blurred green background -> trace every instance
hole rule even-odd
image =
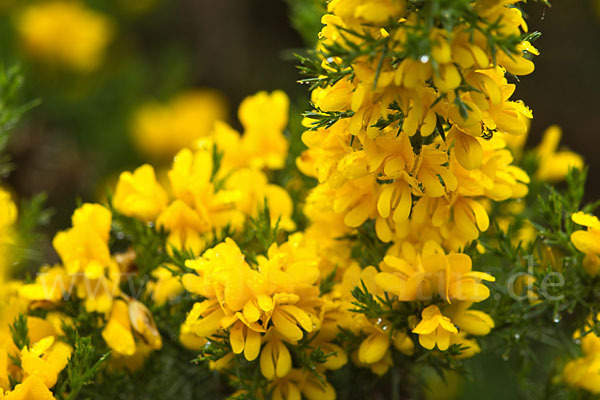
[[[260,90],[282,89],[290,95],[295,115],[308,108],[306,88],[296,83],[298,77],[293,54],[313,45],[320,27],[317,0],[301,0],[80,0],[76,2],[107,17],[112,25],[112,35],[97,69],[84,73],[40,59],[27,51],[18,29],[20,18],[28,7],[48,3],[52,1],[0,0],[0,62],[5,65],[21,64],[26,80],[24,99],[41,99],[42,103],[27,114],[15,133],[9,148],[15,168],[7,183],[19,197],[26,198],[41,191],[48,193],[49,204],[56,212],[50,231],[68,226],[70,213],[78,201],[97,200],[103,193],[101,188],[121,171],[149,161],[159,164],[165,160],[155,160],[137,150],[130,136],[133,118],[139,106],[149,101],[167,102],[182,91],[197,88],[215,88],[223,93],[229,104],[229,122],[238,127],[235,112],[241,99]],[[526,5],[530,29],[544,33],[535,44],[541,52],[536,61],[536,71],[530,76],[522,77],[515,96],[533,108],[534,114],[528,146],[538,144],[545,127],[558,123],[563,129],[563,145],[583,154],[590,167],[588,190],[589,200],[599,198],[600,159],[597,155],[600,120],[600,76],[598,72],[600,28],[600,0],[555,0],[550,9],[535,1]]]

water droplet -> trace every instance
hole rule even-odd
[[[381,318],[378,318],[376,322],[377,325],[379,325],[383,322]]]
[[[150,222],[152,221],[148,222],[147,226],[151,228],[155,227],[154,226],[154,222]]]
[[[422,55],[419,59],[420,62],[425,64],[426,63],[429,61],[429,56],[427,55]]]
[[[509,359],[510,358],[508,353],[504,353],[502,356],[502,358],[504,361],[508,361]]]
[[[557,313],[553,317],[553,322],[555,323],[559,323],[561,320],[561,315]]]
[[[581,339],[579,338],[575,339],[574,338],[574,343],[578,345],[581,344]]]
[[[387,326],[383,326],[382,329],[383,331],[387,331],[389,328],[389,326],[385,325]]]
[[[333,57],[329,57],[326,59],[327,63],[331,63],[335,60],[334,59]]]
[[[520,335],[519,333],[515,333],[514,335],[514,339],[518,341],[520,339]]]
[[[125,238],[125,234],[122,232],[117,232],[116,235],[117,239],[121,240]]]

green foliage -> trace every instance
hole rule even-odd
[[[332,126],[340,120],[345,118],[349,118],[353,116],[354,112],[350,110],[344,111],[329,111],[325,112],[320,109],[313,104],[311,105],[315,111],[309,111],[304,113],[304,118],[305,117],[315,121],[311,123],[311,129],[314,130],[321,128],[328,128]]]
[[[20,313],[15,319],[13,323],[10,327],[10,331],[12,336],[13,342],[18,349],[21,349],[30,345],[28,333],[27,318],[24,314]]]
[[[321,29],[320,18],[326,11],[326,5],[324,0],[285,0],[289,8],[289,17],[292,25],[302,37],[306,46],[310,48],[315,48],[318,33]]]
[[[265,197],[263,207],[259,208],[257,216],[248,219],[243,230],[236,239],[236,241],[249,262],[256,264],[256,257],[259,255],[266,255],[270,246],[275,243],[279,243],[282,239],[283,233],[279,227],[279,219],[273,225],[270,215],[268,204]]]
[[[8,68],[0,65],[0,178],[6,176],[11,168],[8,157],[5,152],[9,137],[9,133],[19,121],[24,113],[39,104],[39,100],[31,101],[23,104],[20,99],[24,82],[24,77],[18,64]]]
[[[74,349],[66,369],[66,377],[58,387],[56,395],[59,399],[65,399],[69,400],[76,399],[84,386],[92,384],[100,371],[101,366],[108,358],[111,352],[107,352],[99,356],[98,353],[98,347],[93,344],[90,337],[81,337],[77,335],[73,344]]]

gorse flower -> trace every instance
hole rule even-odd
[[[600,370],[596,278],[600,268],[600,222],[581,201],[584,195],[583,162],[577,154],[557,149],[561,131],[551,126],[539,147],[527,153],[522,149],[533,113],[522,101],[514,99],[516,77],[534,72],[533,56],[537,54],[518,0],[409,1],[401,0],[333,0],[327,3],[317,46],[299,66],[310,87],[311,108],[302,121],[304,150],[287,140],[299,132],[287,132],[290,101],[282,91],[260,92],[243,100],[238,109],[239,132],[225,121],[224,100],[214,91],[184,92],[165,104],[147,103],[135,113],[132,132],[139,149],[154,158],[173,158],[166,170],[147,164],[121,174],[107,205],[84,203],[73,212],[71,227],[56,234],[52,243],[61,262],[41,267],[35,276],[11,282],[5,271],[13,260],[7,250],[22,236],[16,208],[7,192],[0,190],[0,387],[0,399],[61,399],[84,395],[83,387],[134,391],[177,379],[164,397],[182,393],[201,395],[199,388],[216,376],[226,378],[232,398],[328,400],[365,397],[422,398],[430,372],[461,371],[469,366],[463,359],[501,349],[503,359],[518,352],[528,373],[534,343],[559,345],[572,335],[582,354],[551,369],[542,397],[560,385],[560,394],[570,386],[600,393]],[[98,65],[108,34],[108,23],[75,3],[52,2],[26,7],[20,19],[22,37],[32,54],[88,71]],[[78,48],[76,31],[84,27],[94,32],[96,50]],[[195,355],[197,367],[213,370],[197,376],[184,363]],[[543,183],[567,178],[565,195]],[[70,38],[55,37],[55,21],[65,26]],[[529,391],[540,385],[523,377]],[[568,324],[560,323],[563,312],[569,313]]]
[[[557,151],[558,146],[562,133],[561,129],[557,126],[551,126],[545,132],[541,143],[534,149],[540,165],[537,171],[537,176],[540,180],[553,182],[563,180],[567,174],[570,168],[582,169],[584,164],[582,157],[575,153],[567,150]]]
[[[112,36],[113,30],[112,23],[108,17],[98,12],[84,7],[81,3],[74,1],[51,1],[38,4],[32,4],[25,8],[19,16],[17,28],[22,40],[25,50],[33,56],[49,64],[55,64],[59,66],[65,66],[76,71],[85,73],[93,71],[102,63],[105,50]]]
[[[146,163],[133,172],[122,172],[113,197],[113,206],[125,215],[152,222],[169,233],[168,240],[170,245],[180,250],[192,250],[196,255],[204,250],[206,242],[224,228],[239,230],[247,219],[258,215],[266,200],[273,223],[279,222],[280,228],[293,231],[295,224],[291,219],[293,207],[289,194],[279,186],[268,183],[265,169],[282,168],[287,152],[287,142],[283,135],[288,116],[289,101],[283,92],[276,91],[271,94],[261,92],[244,100],[240,106],[239,115],[245,130],[243,136],[221,121],[215,123],[214,129],[198,140],[192,148],[181,149],[174,157],[172,167],[167,173],[170,189],[168,193],[157,180],[153,167]],[[259,118],[268,112],[269,118]]]
[[[437,345],[438,348],[443,351],[449,348],[451,335],[458,333],[458,329],[453,325],[450,319],[442,315],[438,307],[434,305],[431,305],[424,309],[422,315],[422,320],[411,332],[419,334],[419,343],[424,347],[428,349],[432,349]]]
[[[167,104],[160,104],[155,102],[144,104],[136,111],[133,120],[131,133],[137,148],[143,153],[156,158],[167,158],[171,157],[183,148],[190,146],[198,139],[209,135],[213,128],[214,123],[225,119],[227,115],[227,109],[226,102],[222,94],[215,90],[205,89],[180,93]]]
[[[587,227],[587,230],[581,230],[574,232],[571,236],[571,240],[576,248],[581,252],[585,253],[585,257],[583,261],[583,266],[588,274],[593,276],[598,274],[600,271],[600,222],[597,217],[582,212],[579,212],[572,214],[571,219],[577,224]]]

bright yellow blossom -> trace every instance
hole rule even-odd
[[[583,158],[579,154],[566,150],[557,151],[562,134],[560,127],[554,125],[546,129],[541,143],[534,150],[538,158],[539,165],[535,176],[542,181],[556,182],[564,179],[571,168],[582,169],[584,164]]]
[[[210,89],[201,89],[181,93],[167,104],[151,103],[144,104],[136,111],[132,129],[133,138],[137,147],[144,153],[156,158],[167,158],[172,156],[180,150],[193,144],[195,140],[210,135],[215,122],[226,119],[227,113],[226,101],[220,92]]]
[[[414,333],[419,334],[419,343],[427,349],[431,350],[437,345],[438,348],[443,351],[447,350],[450,344],[451,336],[457,334],[458,330],[450,319],[442,314],[437,306],[431,305],[424,309],[422,313],[422,321],[411,331]]]
[[[136,169],[133,173],[126,171],[121,174],[114,193],[113,202],[114,207],[120,212],[126,215],[138,218],[145,221],[152,221],[167,207],[167,196],[164,190],[157,181],[153,167],[147,164],[145,164]]]
[[[29,5],[19,16],[17,23],[17,28],[26,51],[34,57],[38,58],[50,64],[63,65],[81,72],[89,72],[95,69],[102,63],[105,50],[113,34],[113,29],[111,21],[101,13],[84,7],[82,3],[73,1],[51,1]]]
[[[579,230],[572,233],[571,240],[576,248],[585,254],[583,262],[583,266],[587,273],[593,276],[598,274],[600,271],[600,222],[597,217],[581,212],[577,212],[572,215],[571,218],[577,224],[587,227],[587,230]]]

